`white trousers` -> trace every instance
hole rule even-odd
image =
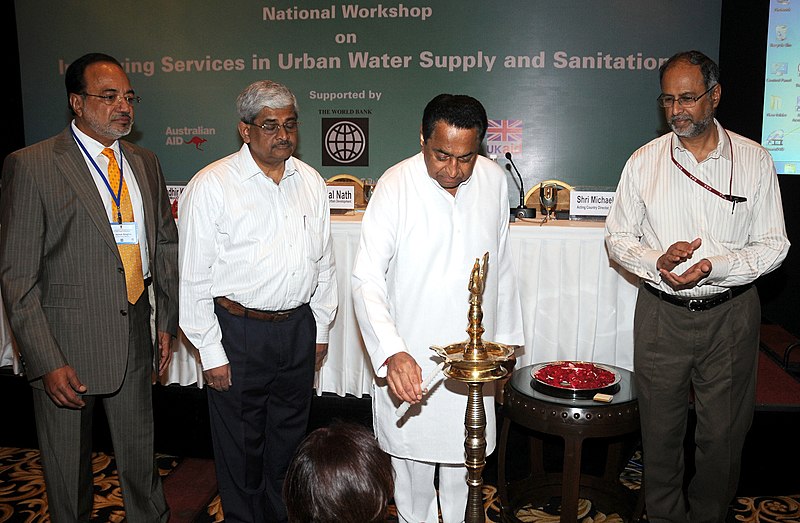
[[[399,458],[392,456],[392,463],[395,473],[395,486],[394,499],[400,523],[437,523],[439,519],[439,507],[441,507],[442,523],[464,523],[469,488],[466,482],[467,470],[464,464],[440,464]],[[438,506],[434,477],[438,465]]]

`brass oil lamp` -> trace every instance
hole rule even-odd
[[[505,377],[509,372],[503,364],[511,359],[517,346],[501,344],[481,340],[484,329],[482,325],[482,299],[489,256],[488,252],[476,260],[470,275],[468,287],[470,293],[467,332],[470,338],[466,341],[442,347],[436,346],[431,347],[444,361],[444,374],[449,378],[466,383],[468,387],[468,401],[465,416],[465,462],[468,472],[467,480],[469,491],[465,517],[466,523],[484,523],[485,519],[482,496],[482,472],[485,466],[486,450],[485,430],[486,426],[486,415],[483,400],[483,384]]]

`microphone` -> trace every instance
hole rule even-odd
[[[515,209],[510,209],[511,216],[518,218],[535,218],[536,214],[536,210],[532,208],[527,208],[524,201],[525,195],[522,178],[520,173],[513,161],[512,156],[510,152],[506,152],[505,156],[509,163],[506,167],[510,172],[512,166],[518,177],[520,182],[519,198],[520,197],[519,206]]]

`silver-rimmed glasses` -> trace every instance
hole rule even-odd
[[[694,107],[697,101],[711,91],[718,84],[714,84],[704,92],[697,96],[684,95],[677,97],[671,95],[661,94],[657,99],[657,101],[662,108],[671,108],[676,101],[681,107],[688,108]]]
[[[264,133],[269,134],[274,134],[278,132],[278,129],[283,128],[287,133],[291,134],[297,132],[300,124],[300,122],[296,121],[291,121],[281,124],[274,122],[266,122],[260,125],[253,123],[249,124],[261,129]]]
[[[103,103],[110,106],[117,104],[121,101],[125,101],[126,104],[130,105],[139,104],[141,101],[141,97],[139,96],[129,94],[121,95],[110,94],[106,95],[101,95],[86,93],[85,92],[80,94],[85,97],[91,97],[98,98]]]

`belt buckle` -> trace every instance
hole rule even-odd
[[[692,312],[697,312],[705,310],[705,300],[699,299],[689,299],[686,304],[688,310]]]

